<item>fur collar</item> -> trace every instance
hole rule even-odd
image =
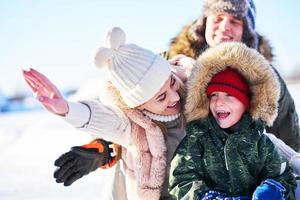
[[[176,55],[181,54],[191,57],[195,59],[207,48],[207,44],[204,36],[205,28],[205,22],[204,15],[196,20],[189,24],[183,27],[179,34],[171,40],[170,47],[168,51],[168,57],[171,58]],[[258,33],[256,33],[258,42],[258,46],[257,50],[271,63],[273,62],[273,58],[274,56],[272,52],[272,48],[268,40],[264,37]],[[246,41],[246,43],[251,43],[251,41]]]
[[[244,76],[249,84],[252,95],[250,113],[254,119],[260,119],[267,123],[270,127],[277,115],[278,99],[279,99],[280,89],[279,83],[276,75],[273,69],[265,59],[256,50],[252,49],[241,43],[233,42],[228,42],[217,46],[217,47],[207,49],[197,60],[195,67],[192,72],[187,85],[188,91],[185,107],[185,111],[187,122],[207,117],[209,110],[209,106],[208,99],[206,95],[206,88],[212,77],[217,73],[229,67],[235,69]]]

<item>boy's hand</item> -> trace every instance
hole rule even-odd
[[[53,83],[50,82],[44,75],[33,69],[28,70],[30,71],[23,70],[23,75],[26,82],[36,96],[36,97],[48,111],[55,114],[64,116],[68,111],[69,110],[67,101],[64,99],[60,92]]]
[[[286,190],[285,189],[280,183],[272,179],[267,179],[259,186],[256,189],[253,194],[252,200],[264,200],[268,199],[277,200],[283,200],[285,199],[284,196]]]
[[[211,190],[210,190],[206,192],[202,195],[201,200],[250,200],[250,198],[245,196],[241,196],[233,197],[227,196],[224,194],[217,191]]]

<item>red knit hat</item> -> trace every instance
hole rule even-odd
[[[226,70],[220,72],[213,76],[213,77],[209,83],[207,89],[207,96],[208,96],[212,95],[210,94],[217,91],[221,92],[225,92],[235,97],[239,100],[245,105],[246,109],[250,109],[250,90],[248,85],[246,81],[243,76],[238,73],[237,71],[231,68],[227,68]]]

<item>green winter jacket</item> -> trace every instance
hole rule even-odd
[[[228,134],[218,126],[211,114],[206,119],[193,121],[187,124],[186,128],[187,134],[179,146],[171,164],[170,181],[170,193],[178,199],[199,199],[207,190],[215,190],[230,196],[246,196],[251,197],[255,189],[263,181],[270,178],[280,182],[286,189],[286,199],[295,199],[294,192],[296,184],[290,168],[285,160],[279,156],[273,144],[266,135],[262,134],[264,129],[262,121],[253,121],[249,113],[245,113],[236,132]]]

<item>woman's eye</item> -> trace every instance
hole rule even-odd
[[[171,76],[170,82],[170,86],[173,86],[175,84],[176,80],[173,74]]]
[[[163,102],[164,101],[166,97],[165,96],[159,99],[158,100],[159,102]]]
[[[176,84],[176,79],[174,78],[172,78],[171,82],[171,86],[174,86],[175,82]]]

